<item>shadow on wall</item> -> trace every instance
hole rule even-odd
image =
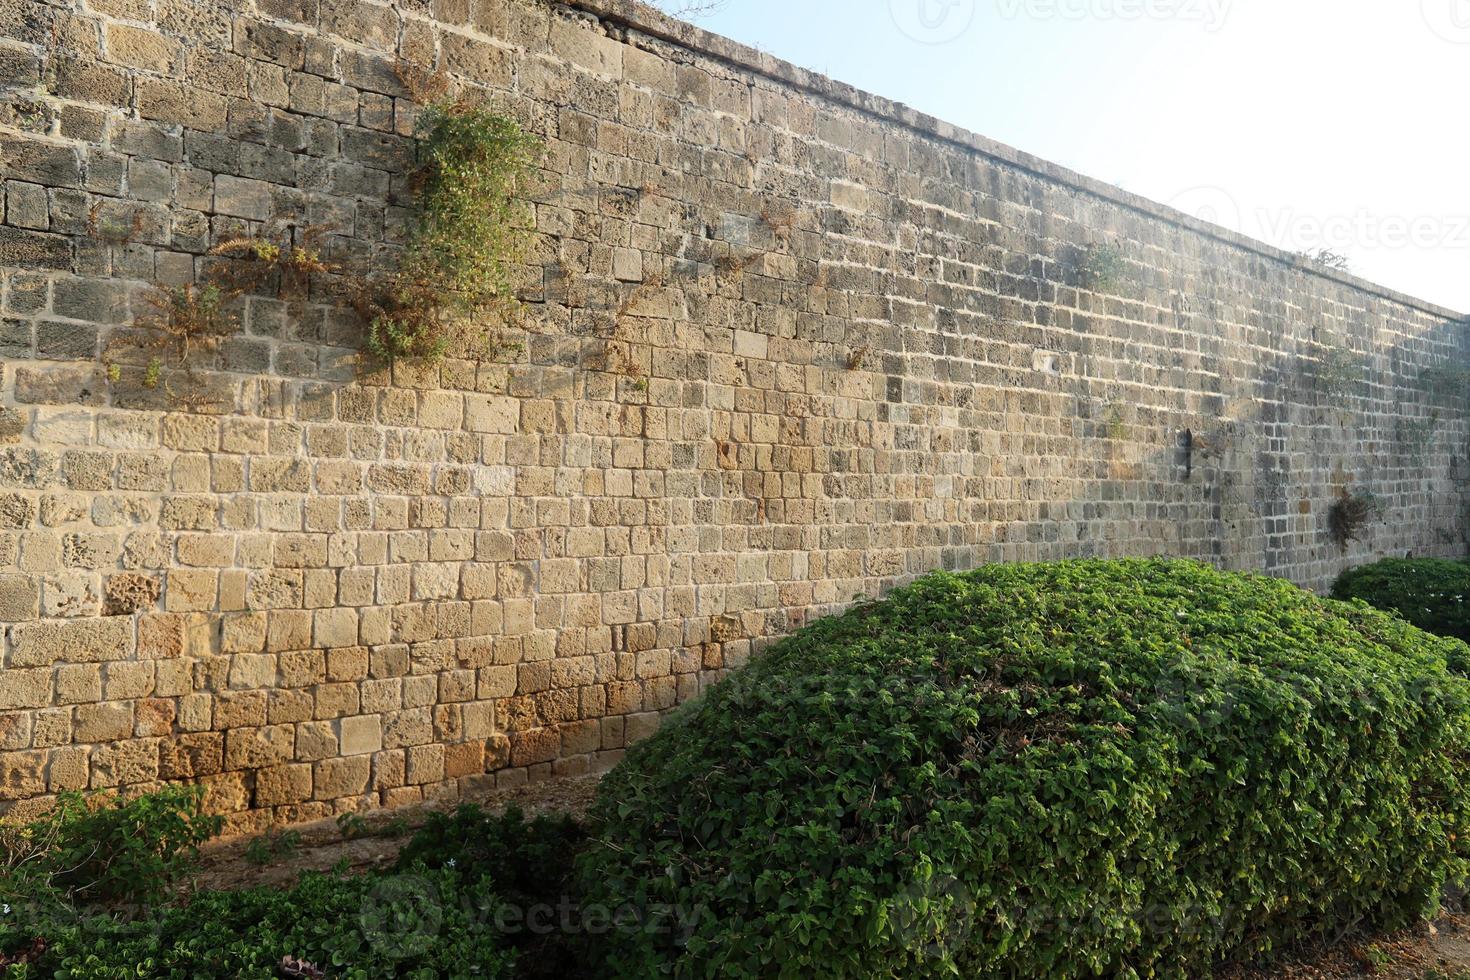
[[[1045,499],[992,529],[996,540],[976,547],[944,548],[941,566],[953,571],[996,560],[1160,555],[1198,558],[1230,569],[1262,571],[1325,591],[1343,569],[1386,555],[1461,555],[1470,550],[1470,320],[1451,322],[1386,348],[1371,344],[1371,325],[1361,318],[1340,335],[1279,322],[1252,376],[1234,379],[1222,370],[1192,372],[1176,404],[1130,402],[1127,385],[1088,379],[1086,359],[1053,352],[1039,354],[1028,388],[1052,385],[1037,396],[1040,415],[1055,414],[1065,451],[1043,451],[1040,438],[1024,471],[1037,490],[1079,484],[1083,494]],[[1363,513],[1344,536],[1333,520],[1344,506]],[[978,521],[990,522],[984,502],[976,502]],[[925,572],[911,567],[908,574],[883,588]]]

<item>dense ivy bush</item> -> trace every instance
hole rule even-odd
[[[1409,622],[1427,631],[1470,641],[1470,561],[1442,559],[1387,559],[1345,571],[1335,583],[1332,595],[1342,600],[1360,599],[1377,608],[1396,612]]]
[[[610,931],[605,975],[628,977],[1175,977],[1208,975],[1216,964],[1357,926],[1403,924],[1435,907],[1441,887],[1470,867],[1470,683],[1446,668],[1468,650],[1373,609],[1323,600],[1286,583],[1176,560],[995,565],[964,575],[937,574],[847,614],[814,623],[691,703],[604,779],[593,813],[596,830],[579,868],[590,904],[629,902],[662,916],[644,929]]]

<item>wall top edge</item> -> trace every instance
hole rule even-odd
[[[621,26],[676,45],[927,136],[942,140],[1175,226],[1214,239],[1312,275],[1450,321],[1465,319],[1465,314],[1348,273],[1314,264],[1306,264],[1294,253],[1200,219],[1179,210],[947,122],[900,103],[835,80],[671,16],[639,0],[562,0],[565,5]]]

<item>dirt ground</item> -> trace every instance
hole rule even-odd
[[[1326,949],[1306,951],[1269,967],[1240,969],[1223,975],[1221,980],[1346,980],[1350,978],[1375,978],[1379,980],[1470,980],[1470,915],[1447,913],[1432,924],[1426,923],[1394,935],[1360,939],[1341,943]]]
[[[451,810],[461,802],[475,802],[492,809],[517,804],[530,816],[540,813],[566,813],[580,817],[584,815],[597,786],[597,776],[542,781],[474,800],[453,801],[405,809],[389,814],[364,814],[365,831],[346,841],[336,823],[328,819],[291,828],[300,835],[299,849],[287,859],[276,860],[265,866],[255,866],[245,856],[252,839],[243,838],[215,843],[203,849],[200,871],[191,880],[191,888],[202,890],[290,885],[302,871],[326,871],[345,861],[348,871],[359,872],[390,864],[408,838],[381,834],[391,820],[402,817],[412,829],[420,825],[430,810]]]
[[[1300,951],[1269,966],[1238,968],[1221,974],[1218,980],[1465,980],[1470,980],[1470,913],[1446,914],[1432,924],[1423,924],[1399,934],[1343,942],[1328,948]],[[244,855],[251,841],[243,839],[218,843],[205,849],[201,868],[191,887],[215,889],[289,885],[304,870],[329,870],[345,861],[348,870],[363,871],[390,864],[408,837],[382,835],[381,830],[394,817],[405,817],[410,828],[420,825],[431,807],[427,806],[389,815],[366,815],[366,833],[345,841],[334,821],[323,821],[294,828],[301,836],[299,850],[288,858],[262,867],[251,864]],[[491,808],[515,803],[531,815],[548,811],[584,815],[596,788],[596,776],[536,783],[474,801]],[[436,809],[450,809],[457,803],[434,805]]]

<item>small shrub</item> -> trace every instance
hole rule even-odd
[[[1369,362],[1366,356],[1357,353],[1342,345],[1330,344],[1320,346],[1315,359],[1308,367],[1310,383],[1319,395],[1340,398],[1361,395],[1368,376]]]
[[[262,867],[295,857],[301,850],[302,838],[299,832],[292,830],[276,831],[272,830],[253,838],[248,844],[244,853],[246,860],[251,864]]]
[[[433,813],[400,853],[396,864],[400,871],[421,864],[430,868],[453,867],[463,872],[491,876],[506,897],[538,899],[564,894],[572,877],[573,861],[585,841],[585,830],[570,817],[541,815],[528,822],[520,808],[512,805],[502,814],[491,814],[474,804],[464,804],[451,813]]]
[[[575,974],[574,947],[561,932],[541,928],[531,911],[542,907],[555,917],[572,906],[573,863],[585,836],[574,820],[544,817],[529,822],[514,807],[501,817],[468,805],[451,814],[434,815],[406,847],[392,871],[350,877],[341,865],[333,874],[306,872],[292,888],[200,892],[170,904],[158,902],[162,889],[149,889],[150,902],[131,917],[95,913],[54,890],[50,903],[15,902],[0,919],[0,975],[9,980],[34,980],[53,976],[83,980],[164,977],[210,980],[243,977],[406,977],[559,978]],[[198,791],[169,790],[127,810],[141,823],[137,837],[148,852],[173,853],[200,834],[179,831],[177,810],[186,808]],[[72,837],[91,833],[109,842],[124,822],[113,812],[105,826],[73,816],[56,822],[69,832],[26,836],[34,844],[23,856],[73,866]],[[268,862],[297,850],[301,838],[292,830],[253,840],[248,851]],[[110,872],[167,881],[175,870],[135,858],[110,862]],[[348,820],[343,833],[361,833],[361,825]]]
[[[446,100],[427,105],[420,114],[417,129],[419,161],[418,222],[401,266],[392,274],[361,281],[352,299],[367,325],[367,347],[383,359],[412,358],[434,361],[451,351],[469,356],[484,352],[489,339],[484,320],[515,307],[510,274],[528,220],[518,190],[529,174],[540,144],[513,120],[482,107]]]
[[[1360,599],[1376,608],[1397,613],[1410,623],[1429,632],[1470,641],[1470,560],[1428,559],[1387,559],[1350,569],[1339,576],[1332,590],[1332,597],[1343,600]]]
[[[216,275],[232,295],[261,290],[276,276],[276,293],[282,296],[306,294],[314,278],[341,272],[338,267],[324,259],[320,242],[325,230],[316,226],[300,229],[288,228],[278,240],[262,236],[227,239],[210,250],[210,255],[230,257],[240,261],[219,268]]]
[[[8,828],[3,839],[8,874],[0,888],[0,896],[13,887],[31,892],[49,890],[74,902],[145,902],[158,900],[174,882],[194,865],[200,845],[220,832],[222,817],[202,814],[203,790],[196,786],[178,786],[131,798],[87,799],[77,792],[60,793],[53,808],[40,819],[21,827]]]
[[[189,371],[197,364],[196,355],[211,353],[239,330],[239,318],[227,305],[233,296],[217,283],[211,282],[202,285],[188,284],[176,287],[154,287],[146,297],[153,311],[138,319],[134,330],[119,332],[110,338],[102,356],[109,380],[115,383],[122,379],[120,364],[143,362],[141,385],[155,390],[164,380],[164,368]]]
[[[792,636],[679,711],[604,779],[591,815],[597,829],[579,868],[589,903],[632,903],[655,917],[648,928],[608,933],[608,977],[1205,977],[1224,959],[1253,957],[1362,924],[1397,927],[1437,907],[1442,885],[1470,871],[1470,682],[1450,671],[1470,650],[1374,610],[1319,598],[1284,582],[1174,560],[995,565],[964,575],[939,574]]]
[[[1386,508],[1377,496],[1368,491],[1343,492],[1328,510],[1328,531],[1334,542],[1344,549],[1351,541],[1356,539],[1369,522],[1382,516]]]
[[[1347,256],[1324,247],[1297,252],[1297,256],[1303,263],[1312,264],[1336,271],[1351,272],[1351,262]]]
[[[1098,292],[1112,292],[1123,280],[1127,268],[1121,252],[1116,245],[1103,243],[1090,245],[1084,254],[1080,268],[1082,283],[1086,288]]]
[[[345,841],[369,835],[371,829],[366,819],[357,813],[348,811],[339,815],[336,820],[337,829]]]
[[[575,860],[587,841],[584,829],[568,816],[540,816],[528,822],[519,807],[509,806],[502,815],[491,814],[470,803],[448,814],[434,813],[400,853],[397,866],[400,872],[421,866],[431,869],[451,868],[470,877],[482,876],[494,882],[499,898],[526,917],[513,919],[505,933],[505,942],[519,952],[516,975],[521,980],[562,980],[570,976],[597,975],[600,971],[583,972],[579,967],[596,956],[587,943],[596,938],[574,928],[568,933],[524,927],[538,915],[578,915],[579,893],[575,876]]]

